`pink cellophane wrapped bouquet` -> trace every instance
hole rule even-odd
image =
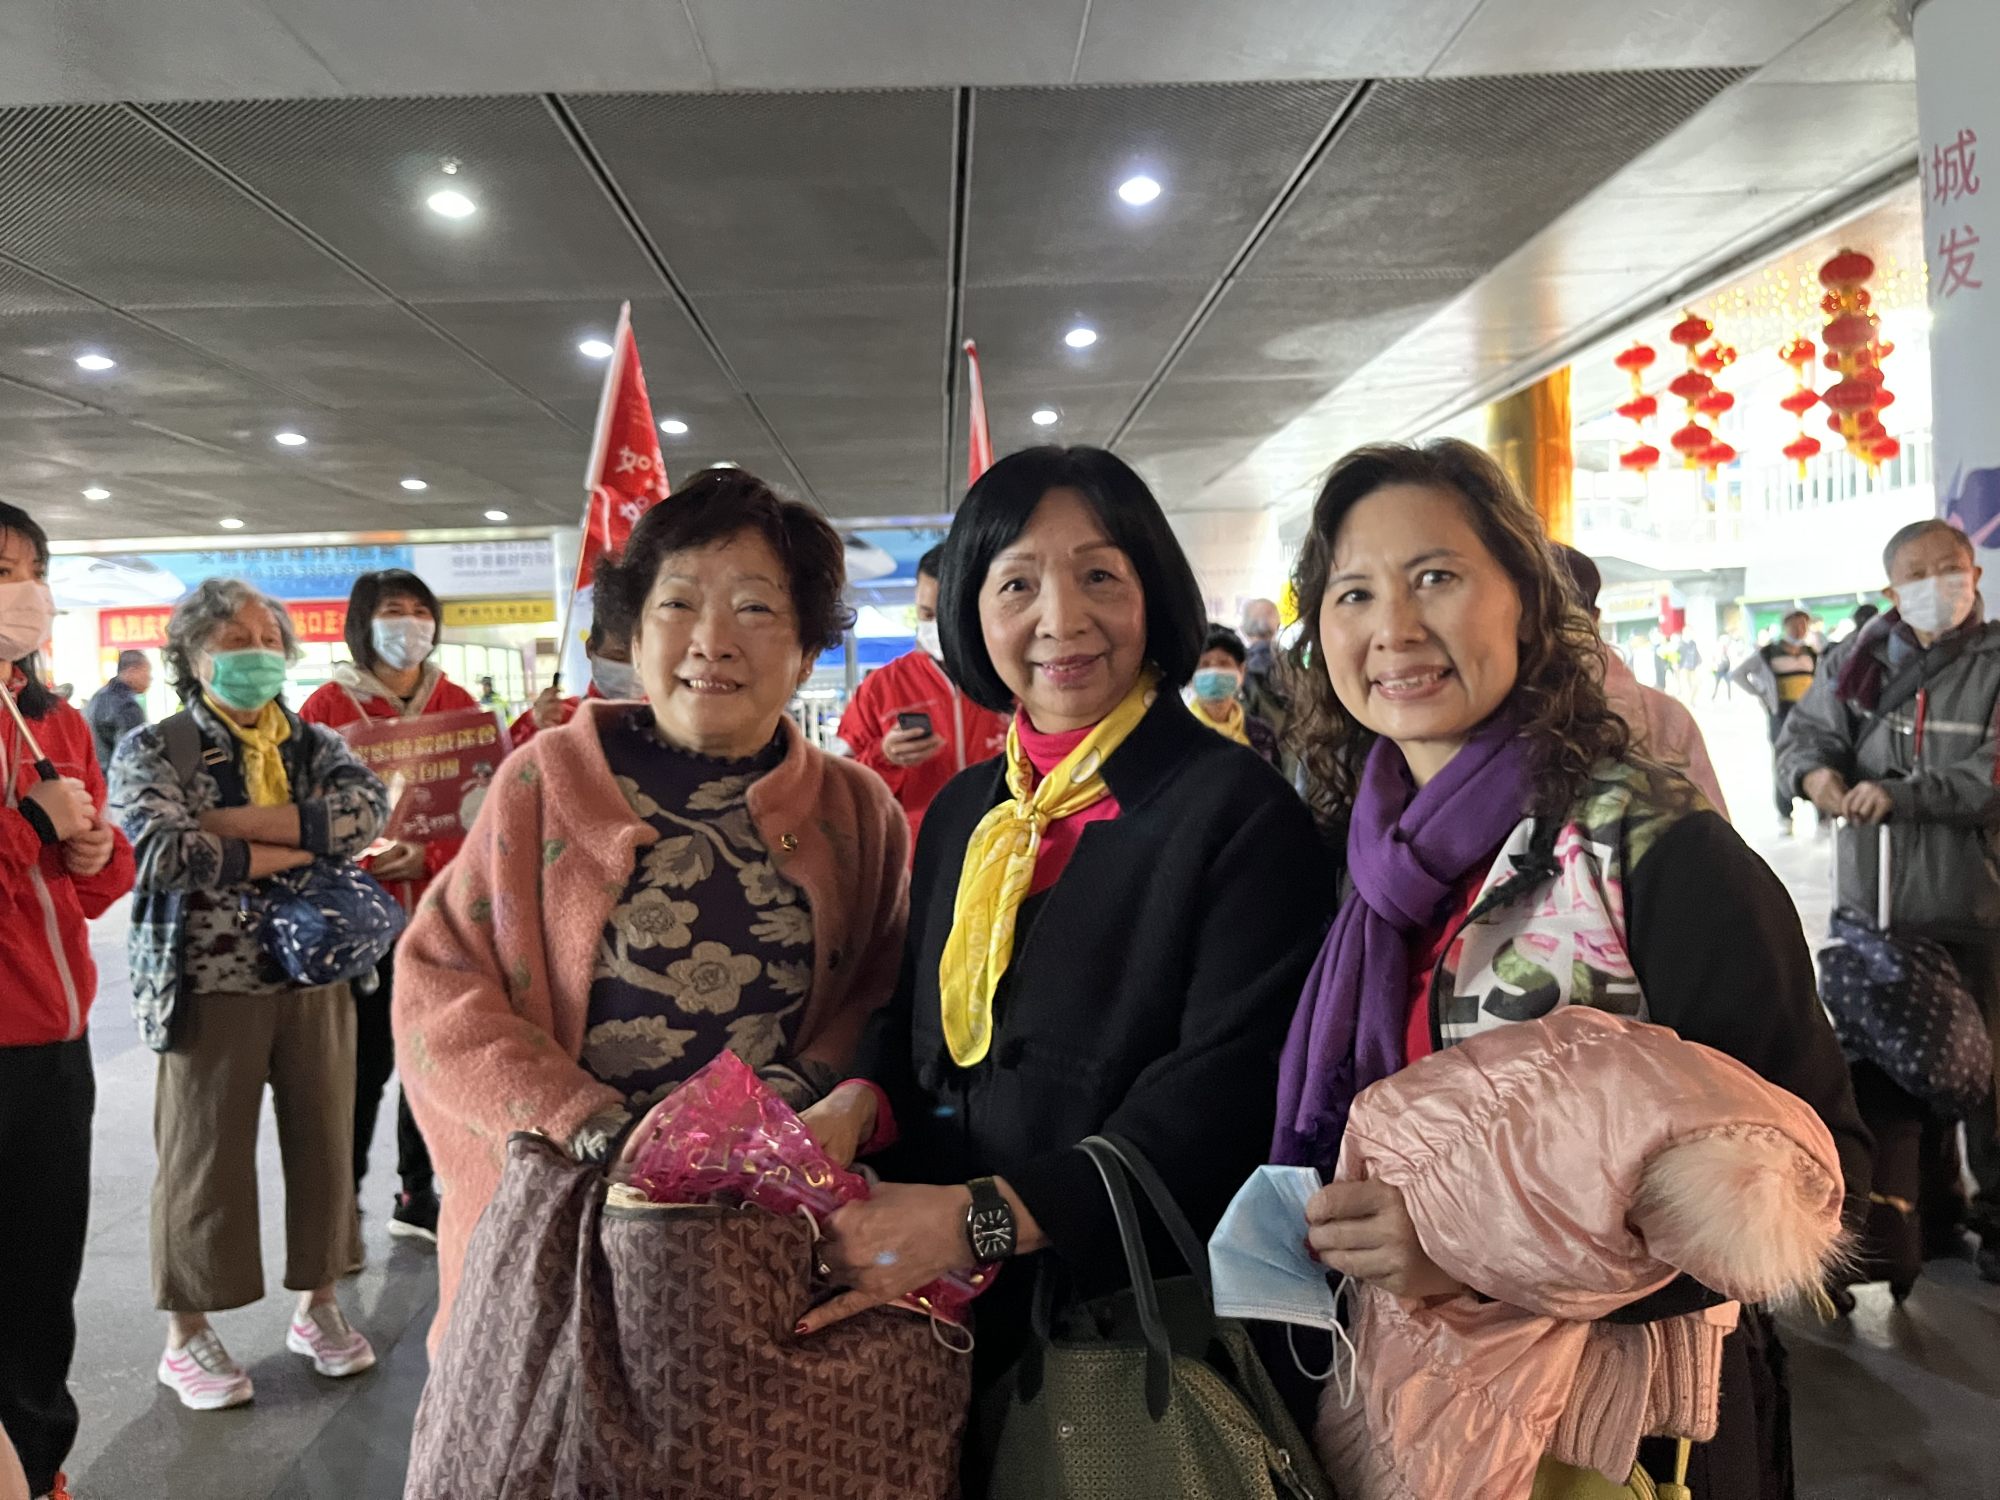
[[[786,1216],[804,1210],[819,1224],[842,1205],[869,1197],[868,1179],[831,1161],[794,1111],[732,1052],[725,1050],[667,1097],[632,1160],[628,1183],[653,1202],[679,1204],[743,1203]],[[990,1270],[933,1282],[904,1299],[905,1305],[962,1324],[969,1301],[991,1280]]]

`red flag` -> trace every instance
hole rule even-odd
[[[969,483],[975,483],[994,462],[994,454],[987,414],[978,355],[974,342],[968,339],[963,346],[969,364],[970,396]]]
[[[630,304],[622,305],[601,397],[591,456],[585,479],[587,499],[575,586],[578,591],[590,587],[598,558],[621,551],[640,515],[668,494],[670,486],[635,341],[630,326]]]
[[[640,515],[669,494],[669,482],[630,322],[630,304],[622,305],[602,392],[585,484],[587,495],[577,567],[563,615],[556,681],[588,682],[588,667],[583,644],[594,609],[593,584],[598,561],[622,551]],[[572,621],[580,621],[583,628],[573,630]]]

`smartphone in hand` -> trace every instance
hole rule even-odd
[[[896,726],[899,731],[917,731],[926,736],[933,734],[932,720],[927,713],[916,711],[898,712]]]

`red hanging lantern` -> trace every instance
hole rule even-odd
[[[1696,423],[1690,423],[1674,433],[1670,439],[1670,445],[1686,459],[1690,467],[1695,466],[1701,457],[1716,441],[1715,436],[1711,430]]]
[[[1690,311],[1669,331],[1669,341],[1686,351],[1686,368],[1669,382],[1667,392],[1685,403],[1687,424],[1668,440],[1689,468],[1704,466],[1704,455],[1719,445],[1715,434],[1697,419],[1704,417],[1714,419],[1734,406],[1734,397],[1718,390],[1714,375],[1736,359],[1736,350],[1715,340],[1713,322]],[[1713,476],[1714,465],[1707,465]]]
[[[1808,387],[1801,387],[1781,398],[1779,403],[1780,409],[1797,418],[1803,418],[1820,400],[1818,393]]]
[[[1885,435],[1872,441],[1869,446],[1870,455],[1878,464],[1887,462],[1897,457],[1901,451],[1900,441],[1892,436]]]
[[[1785,446],[1782,452],[1785,457],[1795,462],[1801,479],[1805,477],[1809,460],[1818,455],[1823,447],[1819,440],[1801,432],[1801,435]]]
[[[1718,418],[1734,408],[1735,396],[1728,391],[1717,389],[1703,397],[1695,404],[1703,417]]]
[[[1676,345],[1689,349],[1691,361],[1696,347],[1708,341],[1713,335],[1713,326],[1709,321],[1690,312],[1669,331],[1669,340]]]
[[[1850,378],[1836,384],[1823,393],[1822,399],[1830,410],[1843,413],[1870,410],[1875,406],[1876,388],[1860,378]]]
[[[1701,371],[1691,369],[1676,376],[1667,387],[1669,393],[1690,405],[1695,405],[1715,390],[1713,378]]]
[[[1615,409],[1620,417],[1634,424],[1635,446],[1621,453],[1619,461],[1622,469],[1646,475],[1661,462],[1660,449],[1644,441],[1644,424],[1658,414],[1658,398],[1644,391],[1645,373],[1657,362],[1657,352],[1645,343],[1636,342],[1614,357],[1614,366],[1629,375],[1632,386],[1632,397]]]
[[[1832,415],[1828,426],[1842,436],[1851,454],[1872,469],[1880,463],[1892,439],[1885,433],[1878,413],[1894,401],[1894,394],[1887,389],[1881,361],[1893,347],[1879,339],[1879,321],[1871,310],[1873,300],[1865,284],[1875,273],[1875,262],[1864,253],[1844,248],[1820,267],[1819,280],[1828,290],[1821,304],[1829,319],[1822,333],[1828,367],[1843,377],[1822,396]]]
[[[1822,284],[1836,292],[1849,292],[1860,289],[1874,274],[1876,264],[1865,254],[1849,249],[1844,249],[1826,262],[1820,269],[1819,278]]]

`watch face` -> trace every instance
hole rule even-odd
[[[1014,1227],[1011,1220],[1011,1214],[1004,1206],[973,1211],[969,1223],[970,1235],[975,1253],[983,1261],[1004,1259],[1012,1253],[1014,1241]]]

